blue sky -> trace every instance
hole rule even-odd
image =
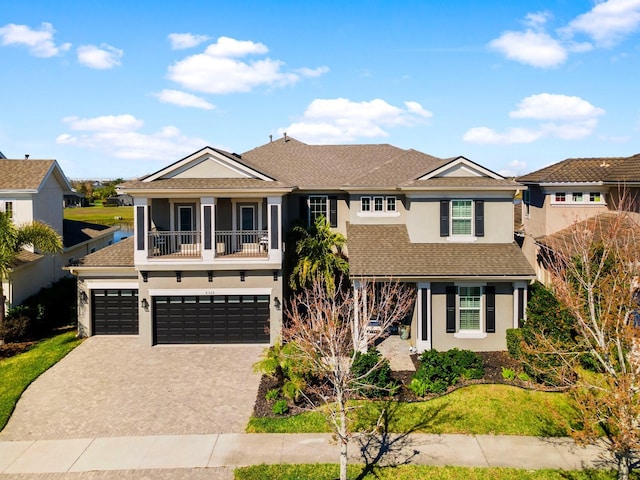
[[[113,0],[108,2],[0,0],[0,150],[9,158],[56,158],[69,178],[132,178],[148,173],[208,145],[242,153],[285,133],[307,143],[389,143],[442,157],[462,155],[505,175],[523,174],[569,157],[632,155],[640,151],[640,0],[414,1],[200,1],[162,2]]]

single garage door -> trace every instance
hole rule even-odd
[[[138,334],[138,289],[92,289],[92,311],[93,335],[109,335]]]
[[[269,295],[215,295],[213,296],[158,296],[153,298],[154,331],[156,344],[192,344],[269,343],[269,337],[267,329],[269,322],[269,311],[270,299]]]

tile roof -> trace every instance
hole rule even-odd
[[[122,267],[134,267],[134,237],[128,237],[112,245],[99,250],[84,257],[79,260],[77,266],[80,267],[103,267],[107,268]]]
[[[3,172],[0,176],[0,190],[37,190],[55,163],[55,160],[34,160],[28,159],[16,160],[0,159],[0,172]]]
[[[161,179],[148,182],[140,180],[132,180],[124,183],[118,186],[128,191],[139,189],[147,190],[158,189],[170,189],[183,190],[192,189],[215,190],[230,190],[250,188],[261,189],[285,189],[290,188],[286,184],[279,181],[266,181],[258,179],[246,178],[184,178],[179,178]]]
[[[63,222],[63,232],[64,246],[68,248],[92,239],[112,233],[118,230],[118,227],[112,227],[79,221],[64,219]]]
[[[286,139],[279,139],[241,154],[240,161],[288,184],[297,186],[302,189],[338,189],[342,186],[396,157],[407,151],[389,144],[349,145],[309,145],[289,137]]]
[[[525,183],[563,183],[586,182],[603,182],[607,183],[628,182],[640,182],[640,154],[628,157],[592,158],[570,158],[560,162],[517,178],[517,181]]]
[[[349,224],[347,230],[350,274],[354,276],[417,277],[506,277],[533,278],[535,273],[518,246],[513,244],[453,243],[411,243],[405,225],[357,225]]]

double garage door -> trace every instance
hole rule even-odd
[[[153,327],[155,344],[215,344],[238,343],[269,343],[269,332],[268,334],[270,295],[214,295],[212,296],[161,296],[153,297]],[[92,296],[93,335],[114,335],[137,334],[139,330],[138,313],[138,289],[93,289]]]
[[[154,336],[154,344],[216,344],[239,343],[268,343],[269,307],[270,299],[269,295],[215,295],[211,296],[159,296],[153,298]]]

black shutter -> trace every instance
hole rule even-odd
[[[440,200],[440,237],[449,237],[449,200]]]
[[[140,251],[144,250],[145,238],[144,239],[145,231],[145,208],[142,206],[137,206],[136,209],[137,216],[136,223],[136,238],[137,250]]]
[[[453,286],[446,286],[446,333],[456,333],[456,299],[457,287]]]
[[[211,250],[212,246],[212,207],[209,205],[205,205],[204,208],[204,250]]]
[[[521,328],[523,323],[525,310],[524,299],[524,289],[522,288],[518,288],[518,297],[517,295],[518,303],[518,327]]]
[[[335,196],[330,196],[329,199],[329,220],[330,226],[334,228],[338,226],[337,203],[337,197]]]
[[[271,213],[271,219],[270,230],[271,238],[270,249],[278,249],[279,247],[278,212],[278,205],[270,205]]]
[[[475,200],[475,236],[480,237],[484,236],[484,200]]]
[[[299,199],[299,217],[303,225],[310,226],[309,217],[309,212],[308,197],[302,195]]]
[[[485,305],[486,327],[486,333],[495,333],[495,320],[496,322],[495,313],[495,286],[487,286],[484,288],[485,292]]]
[[[422,288],[421,291],[421,299],[422,303],[421,316],[421,323],[422,333],[421,338],[424,342],[428,340],[428,299],[427,294],[428,292],[426,288]]]

